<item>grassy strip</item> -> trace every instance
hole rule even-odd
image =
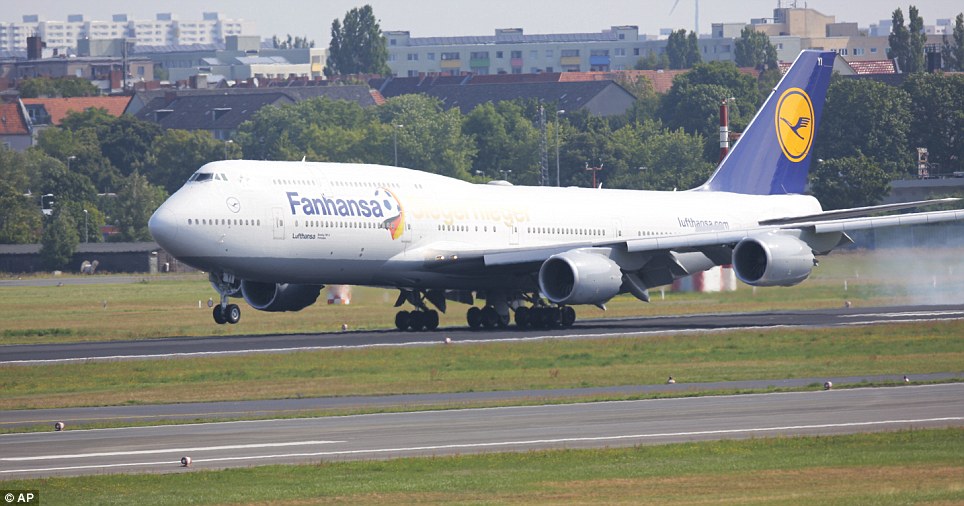
[[[44,504],[201,504],[270,503],[274,504],[475,502],[494,503],[631,503],[690,504],[710,502],[784,504],[947,504],[964,502],[964,428],[824,437],[773,438],[664,445],[617,449],[564,450],[351,462],[326,462],[310,465],[279,465],[217,471],[191,471],[162,475],[120,475],[4,481],[3,488],[39,489]]]
[[[572,388],[662,383],[670,374],[680,382],[697,383],[758,379],[930,373],[960,370],[964,357],[964,320],[831,329],[734,331],[723,333],[586,340],[559,339],[528,342],[327,350],[276,355],[252,355],[182,359],[0,367],[0,409],[11,409],[332,396]]]
[[[377,289],[355,288],[351,306],[331,306],[321,303],[297,313],[265,313],[246,309],[240,325],[217,326],[213,324],[207,302],[215,294],[203,274],[184,277],[145,276],[145,282],[121,284],[98,284],[37,287],[0,287],[0,344],[43,343],[137,339],[171,336],[225,335],[334,331],[346,324],[352,329],[390,328],[394,320],[396,292]],[[618,297],[609,303],[607,313],[592,307],[579,307],[580,319],[619,316],[685,314],[711,312],[760,311],[841,307],[846,300],[863,307],[894,304],[962,302],[959,288],[964,280],[964,268],[952,269],[960,260],[960,250],[946,250],[889,250],[873,253],[836,254],[826,257],[810,279],[800,286],[789,288],[753,288],[742,286],[735,292],[694,294],[653,291],[653,304],[643,304],[629,296]],[[442,317],[442,325],[464,325],[464,306],[452,304],[452,310]],[[908,260],[916,259],[922,267],[915,270]]]

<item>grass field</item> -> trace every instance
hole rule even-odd
[[[242,303],[244,314],[239,325],[213,325],[207,302],[215,293],[202,274],[187,279],[171,280],[163,276],[146,276],[141,283],[36,287],[0,287],[0,344],[117,340],[180,336],[251,334],[333,331],[346,324],[352,329],[388,328],[392,326],[396,309],[391,306],[398,292],[388,290],[355,288],[351,306],[330,306],[322,302],[297,313],[268,313],[255,311]],[[847,300],[858,306],[923,303],[964,303],[964,264],[960,250],[920,250],[914,249],[834,254],[824,258],[810,279],[796,287],[754,289],[742,284],[736,292],[695,294],[652,291],[653,303],[645,304],[629,296],[620,296],[610,302],[606,312],[591,306],[580,306],[578,310],[580,319],[616,316],[676,314],[840,307]],[[464,305],[452,303],[448,314],[442,316],[442,325],[464,325]]]
[[[669,374],[686,383],[740,380],[887,374],[912,374],[961,371],[964,364],[964,321],[825,329],[740,331],[582,340],[556,339],[530,342],[445,344],[433,346],[323,350],[272,355],[257,355],[0,367],[0,409],[14,409],[330,396],[568,388],[662,383]]]
[[[267,466],[219,471],[183,471],[164,475],[114,475],[1,482],[4,489],[39,489],[43,504],[103,505],[136,503],[140,505],[269,503],[282,505],[330,503],[353,504],[478,503],[549,504],[628,504],[651,503],[674,505],[705,504],[924,504],[947,505],[964,503],[964,428],[824,437],[775,438],[608,449],[543,451],[428,458],[409,458],[386,461],[335,462],[296,466]]]

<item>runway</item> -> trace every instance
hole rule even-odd
[[[566,338],[595,338],[621,336],[639,336],[678,333],[786,327],[841,327],[870,324],[964,319],[964,305],[845,308],[804,311],[786,311],[751,313],[731,313],[588,320],[578,322],[571,329],[539,330],[518,330],[511,328],[493,331],[473,331],[463,327],[443,328],[433,332],[366,331],[308,334],[192,337],[85,343],[0,346],[0,365],[37,365],[47,363],[133,359],[170,358],[224,354],[287,352],[349,347],[418,345],[435,344],[447,337],[454,342],[482,342]]]
[[[439,455],[560,448],[599,447],[786,435],[836,434],[909,428],[964,426],[964,384],[931,385],[808,392],[511,407],[278,420],[236,422],[0,435],[0,479],[124,472],[189,472],[193,469],[357,459],[375,459],[422,455]],[[194,460],[191,468],[181,468],[178,461],[186,455]]]

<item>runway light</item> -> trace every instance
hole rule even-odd
[[[851,308],[852,306],[852,302],[848,300],[844,302],[844,307],[847,308]]]
[[[824,383],[824,388],[825,390],[829,390],[831,389],[833,385],[831,381],[828,381]]]
[[[675,384],[676,382],[676,380],[671,376],[670,375],[666,383],[669,384]]]
[[[59,421],[54,424],[55,431],[63,431],[65,427],[65,423]]]
[[[451,344],[452,342],[451,338],[450,337],[446,337],[444,340],[444,343],[447,344]]]
[[[180,459],[180,464],[181,462],[182,467],[190,467],[192,462],[192,461],[191,457],[185,456]]]
[[[343,323],[341,328],[343,332],[348,330],[348,326],[347,323]]]
[[[904,375],[903,378],[904,383],[909,383],[910,381],[908,377],[909,376]]]

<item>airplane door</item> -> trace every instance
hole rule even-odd
[[[520,236],[519,227],[517,223],[513,223],[510,227],[510,245],[519,245],[519,234]]]
[[[276,207],[272,208],[273,222],[273,238],[277,240],[282,240],[285,238],[284,217],[282,208]]]

